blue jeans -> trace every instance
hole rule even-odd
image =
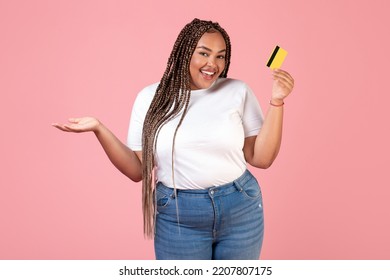
[[[177,195],[174,194],[174,189],[158,183],[156,187],[156,202],[157,206],[155,239],[154,240],[156,259],[160,260],[199,259],[214,260],[233,259],[259,259],[263,238],[264,231],[262,194],[257,181],[247,169],[240,177],[231,183],[202,190],[177,190]]]

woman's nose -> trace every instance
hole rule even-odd
[[[210,56],[207,63],[209,66],[215,66],[216,65],[215,60],[216,59]]]

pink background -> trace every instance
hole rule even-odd
[[[293,94],[286,100],[284,137],[281,152],[273,166],[267,170],[254,170],[262,186],[265,201],[266,229],[262,259],[390,259],[390,237],[389,118],[389,16],[390,6],[386,0],[360,1],[281,1],[242,0],[238,1],[186,1],[178,0],[156,1],[74,1],[14,1],[0,0],[0,114],[1,118],[0,235],[0,259],[154,259],[153,243],[143,238],[140,196],[141,184],[131,182],[113,167],[92,134],[65,134],[51,127],[51,122],[64,122],[70,116],[96,115],[121,139],[125,142],[132,103],[141,88],[160,79],[174,41],[181,28],[195,17],[218,21],[231,35],[233,54],[230,76],[244,80],[253,88],[262,106],[266,111],[272,81],[265,63],[274,46],[278,44],[290,52],[283,67],[293,75],[297,83]]]

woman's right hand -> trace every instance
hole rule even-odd
[[[68,119],[69,123],[65,124],[53,123],[52,125],[57,128],[63,131],[68,132],[76,132],[74,133],[86,132],[91,131],[96,132],[100,124],[99,120],[93,117],[84,117],[80,118],[72,118]]]
[[[96,136],[110,160],[114,165],[115,167],[129,178],[135,182],[142,180],[142,151],[137,151],[135,152],[124,144],[104,125],[97,119],[93,117],[84,117],[80,118],[69,118],[69,123],[65,124],[53,123],[52,125],[58,129],[67,132],[73,132],[78,133],[91,131],[95,133]]]

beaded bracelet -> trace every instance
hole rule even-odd
[[[273,104],[271,100],[269,102],[270,105],[276,107],[280,107],[284,105],[286,103],[282,102],[284,103],[278,105],[277,104]]]

